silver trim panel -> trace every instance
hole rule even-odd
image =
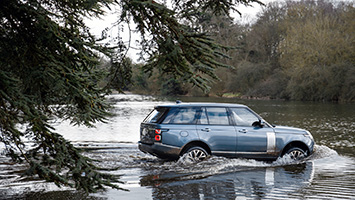
[[[267,153],[274,153],[276,150],[276,136],[274,132],[268,132],[266,133],[267,137]]]

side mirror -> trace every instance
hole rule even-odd
[[[252,126],[255,127],[259,128],[263,128],[264,126],[264,122],[260,120],[258,121],[253,122]]]

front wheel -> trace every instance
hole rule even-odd
[[[292,160],[300,160],[306,157],[307,157],[307,153],[302,149],[298,147],[292,147],[285,153],[289,155]]]
[[[195,147],[190,147],[184,154],[185,159],[188,161],[195,163],[200,162],[206,159],[209,155],[205,149],[201,147],[197,146],[193,146]]]

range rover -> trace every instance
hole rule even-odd
[[[140,125],[140,134],[139,149],[142,151],[164,159],[177,159],[184,155],[189,160],[196,162],[202,161],[211,155],[238,158],[248,158],[262,160],[274,160],[287,154],[294,160],[298,160],[307,157],[313,152],[314,142],[313,138],[310,132],[306,130],[297,128],[282,126],[274,126],[270,124],[248,107],[244,105],[238,104],[204,103],[185,103],[177,102],[176,104],[156,106]]]

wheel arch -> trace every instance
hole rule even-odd
[[[300,141],[293,141],[291,142],[284,147],[280,155],[281,156],[283,156],[290,148],[295,147],[301,148],[304,152],[309,155],[310,151],[308,147],[304,142]]]
[[[207,152],[207,153],[211,155],[211,150],[209,146],[205,143],[201,141],[192,141],[184,145],[181,151],[180,150],[179,156],[181,156],[190,148],[194,146],[198,146],[204,148]]]

